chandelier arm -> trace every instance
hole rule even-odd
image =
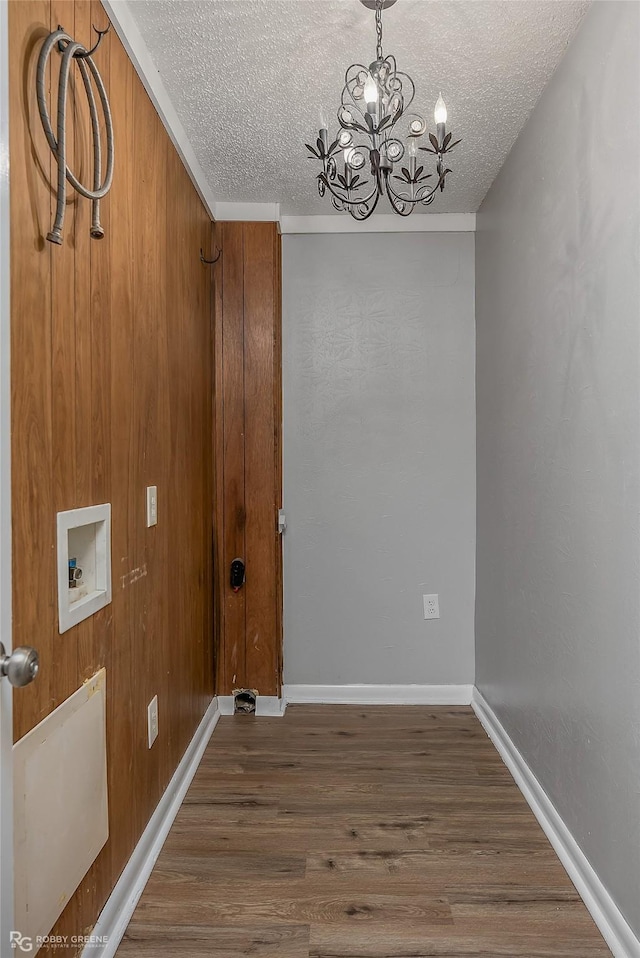
[[[399,202],[411,204],[411,209],[420,203],[427,205],[430,200],[434,198],[442,180],[441,176],[432,188],[425,186],[420,188],[421,195],[417,195],[413,198],[403,196],[395,191],[390,181],[390,177],[387,177],[386,184],[386,189],[388,197],[394,208],[398,212],[393,201],[394,199]],[[399,214],[402,215],[409,215],[407,214]]]
[[[434,201],[435,197],[435,192],[431,192],[427,197],[422,200],[422,205],[428,206],[429,205]]]
[[[405,113],[402,107],[392,116],[388,114],[383,117],[379,124],[369,127],[355,121],[352,123],[347,123],[340,119],[338,114],[338,121],[341,128],[366,134],[371,139],[372,135],[381,136],[385,140]],[[365,115],[357,104],[352,104],[348,102],[341,104],[351,111],[355,109],[363,120],[365,120]],[[391,118],[392,122],[385,122],[390,120]]]
[[[373,202],[370,208],[367,208],[364,202],[359,205],[365,205],[366,212],[362,215],[358,215],[357,208],[348,210],[349,214],[358,221],[363,221],[369,218],[376,209],[379,198],[379,194],[376,192]]]
[[[350,123],[341,119],[339,113],[337,117],[340,128],[356,132],[364,133],[368,135],[369,131],[364,121],[365,119],[364,115],[356,103],[345,102],[340,105],[353,113],[355,111],[362,118],[363,122],[362,124],[355,119]]]
[[[355,69],[359,72],[368,72],[368,68],[366,65],[359,63],[352,63],[345,72],[345,80],[343,92],[349,89],[349,83],[352,83],[354,86],[357,85],[357,75],[349,79],[350,72]]]
[[[368,203],[374,197],[378,195],[376,185],[368,196],[363,198],[350,200],[347,196],[342,195],[341,188],[335,188],[329,179],[326,173],[318,174],[327,190],[335,197],[344,203],[350,206],[355,206]],[[355,188],[360,188],[360,185],[365,185],[365,180],[364,182]]]
[[[388,55],[385,60],[389,65],[389,77],[399,79],[401,85],[399,90],[394,91],[400,98],[400,107],[395,113],[384,116],[372,132],[379,133],[381,125],[392,118],[392,122],[387,122],[383,129],[388,132],[393,129],[402,117],[406,115],[415,98],[415,85],[409,75],[397,69],[396,61],[394,55]],[[355,110],[362,122],[355,121],[351,124],[344,124],[338,114],[338,120],[341,126],[346,129],[359,129],[363,132],[369,132],[363,109],[364,102],[361,97],[359,101],[353,96],[352,87],[358,86],[358,72],[368,72],[368,68],[358,63],[352,63],[345,73],[345,82],[341,96],[341,106],[351,110]],[[408,90],[408,97],[404,95]],[[353,70],[356,75],[351,75]]]
[[[393,60],[394,68],[393,75],[401,79],[403,94],[404,92],[404,80],[406,80],[410,89],[410,96],[407,101],[403,95],[403,102],[402,113],[407,113],[415,98],[415,85],[411,77],[406,73],[397,70],[395,57],[389,55],[386,60]]]
[[[338,121],[342,129],[357,130],[368,134],[368,127],[365,119],[366,105],[364,112],[362,107],[363,101],[359,102],[353,95],[351,88],[358,85],[357,78],[357,74],[349,80],[349,73],[353,70],[368,72],[366,67],[361,64],[355,63],[350,65],[345,74],[345,83],[341,95],[341,107],[356,113],[359,119],[354,118],[354,122],[350,124],[344,122],[340,117],[340,108],[338,111]]]
[[[409,112],[404,111],[404,118],[408,121],[409,129],[409,139],[418,139],[426,133],[427,125],[425,120],[422,114],[415,111]],[[411,130],[412,123],[417,121],[420,125],[421,132],[415,132]]]
[[[395,213],[402,216],[409,216],[413,211],[415,204],[416,203],[409,198],[405,198],[395,193],[392,187],[390,186],[389,177],[385,177],[385,187],[388,199]],[[399,208],[399,204],[403,204],[403,208]]]

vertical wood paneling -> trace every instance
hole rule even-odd
[[[180,266],[175,257],[169,256],[166,263],[167,283],[176,292],[177,300],[185,305],[174,314],[168,327],[167,388],[171,395],[171,409],[178,408],[183,404],[183,397],[190,387],[190,376],[186,378],[181,347],[186,310],[184,280]],[[160,509],[171,507],[177,520],[170,525],[169,555],[180,555],[180,542],[184,532],[185,511],[181,494],[183,473],[185,464],[185,431],[180,420],[170,415],[168,428],[171,453],[166,503],[160,502]],[[167,175],[171,186],[167,191],[166,226],[167,244],[184,245],[187,241],[181,218],[186,216],[175,181],[180,163],[177,155],[168,158]],[[168,717],[169,729],[169,746],[172,757],[177,755],[182,735],[182,728],[188,719],[184,714],[185,700],[185,680],[181,670],[173,678],[175,694],[171,702],[172,711]],[[186,615],[187,596],[181,589],[177,589],[169,608],[169,632],[174,635]],[[165,585],[168,595],[172,592],[176,576],[182,573],[170,561],[166,568]]]
[[[72,231],[68,245],[63,245],[58,252],[63,254],[72,253],[69,257],[68,290],[74,289],[75,318],[70,341],[75,347],[75,407],[73,420],[75,431],[76,504],[82,506],[97,501],[93,498],[92,481],[94,449],[102,448],[103,439],[94,435],[92,364],[94,346],[91,309],[92,277],[91,269],[82,268],[90,263],[94,247],[104,246],[104,240],[98,242],[90,240],[91,204],[69,189],[69,198],[73,205]],[[72,118],[74,137],[73,167],[86,182],[90,182],[92,155],[89,108],[78,71],[73,71],[70,102],[73,106]],[[91,0],[64,0],[64,6],[69,8],[69,22],[73,18],[72,36],[92,45]],[[99,49],[96,60],[108,89],[109,80],[108,57]],[[92,646],[92,628],[80,630],[80,644],[86,657]],[[59,0],[52,0],[52,30],[58,21],[53,9]],[[108,230],[108,203],[103,210],[103,224]],[[52,57],[53,77],[58,72]]]
[[[134,434],[134,341],[135,303],[133,291],[133,267],[135,255],[133,211],[136,188],[136,174],[132,162],[118,163],[119,156],[132,158],[134,145],[133,91],[136,80],[134,72],[117,43],[112,42],[103,44],[110,63],[110,102],[118,105],[118,122],[115,126],[116,162],[113,187],[102,208],[109,208],[110,223],[114,226],[96,248],[96,240],[92,244],[92,318],[103,327],[103,334],[111,346],[110,380],[103,384],[107,394],[108,418],[105,437],[110,448],[111,488],[118,491],[119,507],[112,509],[112,566],[114,601],[109,608],[112,626],[111,668],[107,676],[108,774],[109,794],[118,793],[118,809],[110,802],[110,839],[111,875],[120,874],[137,836],[138,777],[139,751],[134,731],[138,723],[137,660],[130,652],[135,643],[133,587],[125,586],[129,572],[135,567],[135,540],[138,518],[135,503],[133,472],[136,453]],[[109,280],[107,301],[101,267],[102,257],[108,257]],[[118,698],[110,694],[111,684],[117,684]],[[116,818],[120,808],[127,808],[127,813]]]
[[[12,321],[11,328],[12,453],[14,593],[13,620],[14,644],[37,644],[40,653],[41,673],[37,681],[14,696],[14,719],[17,738],[50,711],[53,694],[53,629],[55,574],[52,558],[55,541],[55,521],[52,484],[53,476],[51,387],[52,367],[51,308],[51,246],[43,240],[50,225],[50,151],[42,134],[34,93],[36,63],[42,41],[50,31],[50,2],[12,3],[9,7],[9,31],[12,38],[10,73],[11,254]],[[29,590],[29,601],[25,601],[27,580],[38,585]],[[24,578],[19,577],[18,569],[26,570]]]
[[[199,249],[208,245],[211,223],[114,31],[105,38],[95,57],[110,98],[114,122],[116,164],[112,191],[100,206],[105,239],[89,239],[91,203],[70,191],[62,248],[45,242],[55,204],[55,165],[40,125],[35,96],[35,65],[42,40],[59,22],[83,43],[91,42],[91,25],[104,26],[107,15],[98,0],[14,0],[10,4],[11,49],[12,413],[14,563],[26,573],[14,579],[14,641],[37,646],[41,655],[41,672],[35,684],[15,694],[15,737],[21,737],[97,669],[107,668],[107,732],[110,838],[52,932],[73,936],[90,930],[183,753],[213,693],[212,412],[211,269],[200,264]],[[104,501],[112,502],[112,604],[61,637],[57,629],[55,533],[57,511]],[[68,133],[74,170],[90,182],[91,130],[78,73],[68,100]],[[151,750],[147,748],[146,715],[148,700],[159,695],[159,737]],[[145,486],[158,485],[159,518],[157,527],[146,528]],[[54,77],[60,60],[52,56]]]
[[[276,374],[274,350],[277,300],[276,285],[276,225],[272,223],[250,223],[245,225],[244,312],[245,456],[245,494],[247,581],[246,595],[245,644],[246,670],[251,685],[264,695],[274,695],[278,692],[277,599],[277,574],[275,556],[277,530],[276,519],[275,430],[274,383]]]
[[[279,695],[281,678],[282,628],[281,546],[277,532],[277,511],[281,503],[280,433],[281,403],[280,238],[274,223],[226,223],[217,229],[223,253],[215,293],[215,333],[216,367],[215,422],[218,465],[216,472],[216,514],[222,517],[222,529],[217,531],[217,569],[219,654],[217,666],[218,692],[229,695],[235,687],[256,688],[261,695]],[[246,562],[246,585],[237,594],[229,586],[229,565],[237,555]]]
[[[282,245],[280,235],[276,234],[274,239],[276,248],[276,297],[274,341],[274,375],[273,379],[274,399],[274,462],[276,513],[283,507],[282,418],[282,321]],[[275,540],[276,600],[275,639],[277,666],[277,686],[279,695],[283,679],[283,536],[278,533]]]
[[[76,362],[83,362],[83,349],[76,350],[82,341],[76,338],[75,319],[76,304],[74,287],[76,224],[76,199],[71,189],[67,194],[64,229],[67,242],[64,246],[51,248],[51,391],[53,514],[48,521],[55,521],[55,513],[78,505],[79,479],[78,461],[76,455],[76,413],[79,404],[76,399]],[[53,640],[51,670],[56,677],[54,694],[60,694],[62,700],[68,697],[77,687],[79,633],[88,631],[84,623],[85,627]],[[75,36],[75,10],[73,0],[51,0],[49,27],[53,31],[60,23],[71,36]],[[57,165],[50,153],[50,182],[55,185],[50,195],[50,220],[55,216],[56,200],[55,189]],[[68,163],[72,169],[76,169],[76,136],[68,135]],[[56,103],[58,92],[58,73],[50,60],[51,98]],[[72,115],[75,110],[76,98],[70,94],[69,99]]]
[[[89,251],[91,268],[89,277],[90,309],[89,315],[90,323],[84,318],[83,329],[90,331],[91,354],[91,424],[92,436],[91,489],[93,502],[105,501],[111,486],[111,446],[110,423],[111,379],[111,340],[109,319],[112,306],[112,203],[101,202],[100,210],[101,222],[105,231],[105,239],[93,242],[89,236],[90,203],[78,203],[78,209],[83,211],[82,234],[77,233],[76,251],[82,262],[86,261],[81,255],[81,248]],[[76,23],[81,11],[85,13],[84,28],[89,33],[89,26],[104,30],[109,22],[101,4],[96,0],[76,0]],[[94,59],[107,88],[111,90],[111,46],[105,43],[95,52]],[[89,169],[91,143],[85,135],[85,162]],[[86,132],[91,128],[86,118],[81,128]],[[82,310],[77,309],[77,322],[82,321]],[[84,97],[80,102],[87,103]]]
[[[160,296],[158,286],[163,275],[161,251],[164,234],[164,180],[166,165],[164,152],[160,148],[159,131],[155,112],[148,109],[148,97],[141,84],[135,84],[133,94],[134,141],[132,162],[139,178],[136,201],[137,215],[134,225],[134,254],[133,295],[135,310],[133,353],[134,371],[134,431],[135,453],[132,460],[134,497],[133,510],[141,519],[136,524],[136,537],[133,567],[141,572],[134,591],[134,635],[140,643],[139,669],[136,681],[142,702],[148,703],[158,691],[159,665],[163,642],[160,610],[166,601],[165,589],[155,590],[158,575],[156,543],[163,538],[158,526],[147,529],[145,515],[145,488],[156,483],[161,488],[158,478],[158,429],[157,348],[156,327],[160,313]],[[139,757],[138,778],[140,785],[137,813],[137,827],[150,816],[160,785],[160,749],[146,749],[147,725],[146,714],[140,713],[134,729],[136,750]]]
[[[113,235],[110,202],[101,202],[100,217],[106,236],[100,241],[92,240],[89,233],[92,206],[86,202],[77,202],[77,210],[82,213],[81,227],[76,227],[76,276],[83,279],[76,283],[76,334],[82,338],[89,361],[83,365],[79,391],[86,391],[80,416],[81,429],[77,429],[78,448],[90,448],[90,461],[86,462],[82,475],[83,486],[80,497],[94,503],[109,501],[112,486],[111,463],[111,337],[110,323],[112,281],[111,252]],[[87,642],[85,647],[81,637],[79,649],[79,670],[84,679],[89,678],[95,661],[105,661],[113,641],[113,612],[106,607],[90,619],[91,631],[86,634]],[[82,15],[83,37],[96,36],[92,28],[105,29],[109,21],[98,0],[76,0],[76,25]],[[107,89],[111,88],[111,46],[103,45],[96,51],[95,60]],[[80,128],[83,132],[83,170],[90,170],[91,144],[89,136],[90,124],[86,97],[78,98],[86,111]],[[85,269],[88,256],[91,270]]]
[[[109,500],[95,497],[92,486],[93,459],[103,443],[93,433],[94,392],[92,378],[93,352],[95,348],[91,298],[91,269],[86,267],[97,243],[90,239],[91,204],[82,200],[70,189],[74,209],[73,232],[69,239],[69,251],[75,255],[70,265],[69,288],[74,290],[75,320],[75,389],[76,401],[75,416],[76,478],[75,503],[78,507]],[[73,72],[72,87],[74,150],[74,168],[85,182],[90,182],[92,155],[89,108],[78,70]],[[95,641],[109,613],[105,609],[65,635],[71,641],[77,641],[77,662],[70,693],[78,686],[78,676],[89,678],[94,670],[92,666],[95,661],[106,661],[105,651],[96,655]],[[92,43],[91,0],[78,0],[74,3],[65,0],[66,5],[74,8],[74,24],[72,36],[80,38],[81,42]],[[92,905],[96,897],[95,881],[91,880],[84,890],[86,906]],[[76,913],[79,901],[78,897],[69,906],[68,924],[73,928],[77,923]],[[98,64],[108,89],[108,58],[103,55]],[[66,243],[58,251],[67,253]],[[61,21],[52,20],[52,29]],[[53,75],[57,74],[52,57]],[[95,20],[96,26],[104,26],[99,20]]]
[[[223,354],[223,329],[222,318],[223,296],[223,269],[222,258],[213,267],[215,278],[213,286],[213,385],[213,428],[214,530],[214,627],[216,638],[214,645],[216,689],[219,693],[227,687],[227,679],[225,650],[226,646],[224,616],[226,587],[225,580],[224,507],[224,473],[223,469],[224,429]],[[222,225],[214,224],[212,228],[213,240],[212,250],[221,250],[224,239],[224,231]]]
[[[224,615],[224,636],[221,660],[223,675],[219,691],[229,694],[233,687],[246,685],[245,652],[245,588],[236,593],[229,588],[229,569],[233,558],[245,558],[244,442],[244,228],[242,223],[226,223],[222,225],[223,246],[222,269],[222,335],[223,457],[222,462],[224,494],[223,531],[223,566],[222,570]]]

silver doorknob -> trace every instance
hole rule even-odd
[[[23,687],[29,684],[36,678],[39,668],[39,654],[33,647],[17,647],[10,655],[6,654],[4,645],[0,642],[0,678],[6,676],[13,687]]]

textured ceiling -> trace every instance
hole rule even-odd
[[[335,118],[346,67],[353,61],[368,63],[375,57],[374,15],[356,0],[131,0],[130,7],[217,201],[278,202],[284,214],[332,213],[329,201],[318,199],[314,179],[318,164],[306,158],[304,142],[315,141],[321,111]],[[433,129],[433,106],[441,89],[449,111],[448,129],[464,140],[452,154],[447,189],[429,209],[434,212],[471,212],[476,211],[589,5],[581,0],[401,0],[383,15],[385,53],[394,53],[400,69],[411,74],[417,86],[416,106]],[[378,212],[389,212],[386,202]]]

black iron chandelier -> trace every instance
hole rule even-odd
[[[326,123],[322,124],[315,147],[305,143],[311,156],[321,161],[323,170],[317,175],[318,192],[322,198],[328,192],[335,210],[349,213],[357,220],[367,219],[374,211],[381,196],[386,194],[394,212],[407,217],[419,203],[425,207],[432,203],[438,190],[444,191],[446,176],[452,171],[446,166],[445,157],[461,140],[451,141],[452,134],[446,132],[447,109],[440,94],[434,110],[436,134],[428,133],[429,145],[417,145],[428,129],[424,117],[410,110],[415,96],[415,86],[410,76],[398,70],[394,55],[384,56],[382,46],[382,10],[394,4],[397,0],[360,0],[364,5],[375,10],[377,38],[376,59],[368,68],[359,63],[348,67],[337,117],[340,128],[336,138],[330,142]],[[418,150],[435,155],[437,180],[418,163]],[[368,159],[371,176],[364,172]]]

